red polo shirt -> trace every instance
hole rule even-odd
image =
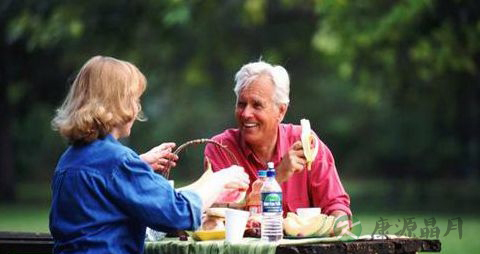
[[[310,171],[306,169],[296,173],[287,181],[281,184],[283,195],[283,205],[284,213],[291,212],[296,212],[296,208],[313,207],[321,207],[324,214],[329,214],[335,210],[341,210],[351,215],[349,195],[345,191],[340,181],[335,165],[333,155],[325,144],[320,141],[320,145],[318,153]],[[249,175],[251,184],[257,179],[257,170],[266,169],[266,165],[259,160],[243,139],[238,129],[227,129],[222,133],[213,137],[212,139],[228,147],[233,152],[239,163]],[[290,124],[280,124],[278,134],[275,150],[271,162],[272,160],[276,167],[293,143],[300,139],[301,131],[301,126]],[[207,144],[205,151],[205,156],[211,160],[213,172],[236,164],[226,151],[213,144]]]

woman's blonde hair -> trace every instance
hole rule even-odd
[[[77,144],[88,143],[99,138],[103,138],[112,131],[114,127],[124,125],[136,118],[138,120],[143,120],[143,116],[140,103],[140,97],[146,88],[146,80],[144,75],[131,63],[110,57],[100,56],[95,56],[86,62],[77,75],[62,106],[57,110],[57,114],[52,121],[52,127],[56,130],[72,144]]]

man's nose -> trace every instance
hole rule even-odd
[[[253,114],[253,110],[251,106],[247,105],[246,105],[242,112],[242,117],[244,118],[248,118],[252,116]]]

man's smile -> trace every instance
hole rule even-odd
[[[242,126],[244,128],[249,129],[254,128],[259,126],[259,124],[258,123],[246,122],[247,123],[243,123]]]

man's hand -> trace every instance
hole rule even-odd
[[[342,235],[345,233],[345,229],[347,231],[350,231],[352,226],[352,222],[350,217],[349,216],[347,220],[339,221],[337,222],[342,216],[347,216],[348,214],[343,211],[339,210],[335,210],[329,215],[336,217],[336,221],[334,224],[335,226],[336,224],[336,228],[332,228],[332,230],[330,232],[330,236],[337,236]]]
[[[171,168],[176,166],[176,161],[178,160],[178,156],[171,152],[176,145],[172,142],[167,143],[163,143],[160,145],[153,148],[145,153],[140,155],[140,158],[147,163],[156,171],[163,171],[167,169],[167,168]]]
[[[339,217],[346,215],[347,215],[347,213],[341,210],[334,210],[330,215],[338,218]]]
[[[288,180],[295,172],[300,171],[304,169],[306,164],[306,159],[303,151],[303,147],[301,141],[298,141],[294,143],[283,157],[280,163],[277,167],[277,171],[276,180],[280,183]]]

